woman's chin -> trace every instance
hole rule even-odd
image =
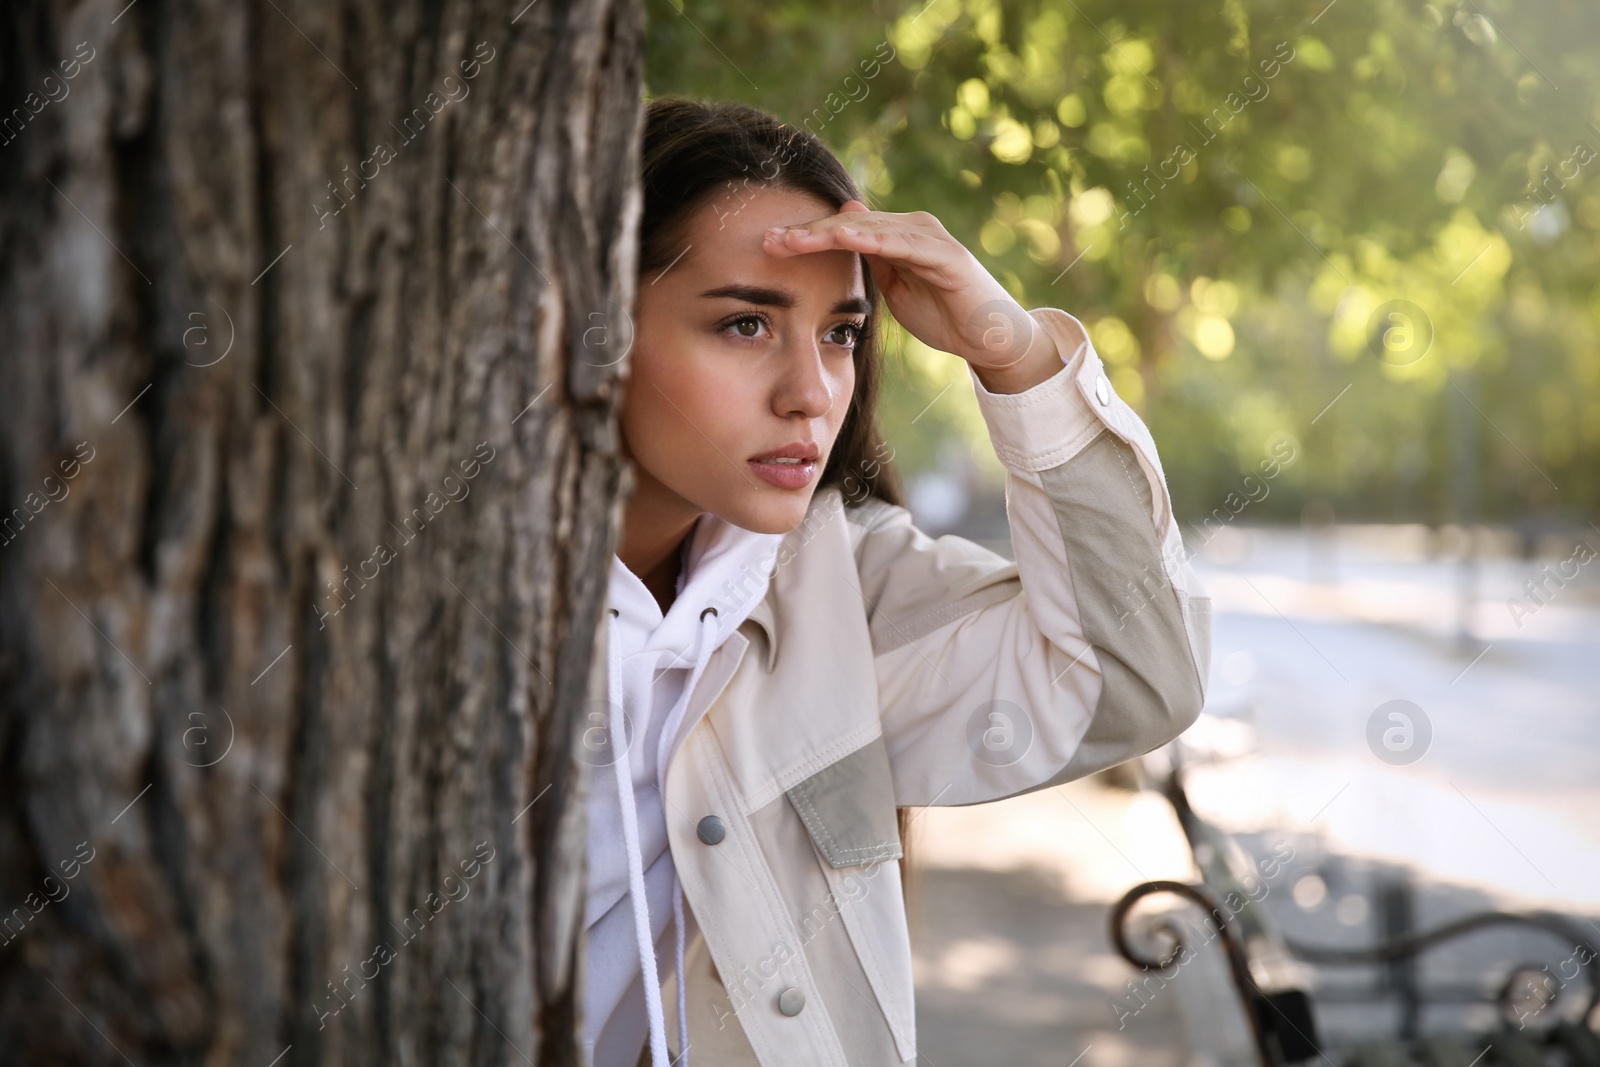
[[[751,532],[769,534],[786,534],[802,523],[812,498],[813,493],[781,492],[782,499],[744,499],[733,510],[720,514],[725,521]],[[759,495],[779,497],[781,490]]]

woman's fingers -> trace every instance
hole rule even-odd
[[[770,255],[793,256],[836,248],[861,254],[896,321],[919,340],[933,348],[954,353],[978,367],[1003,368],[1019,360],[1012,343],[996,346],[992,312],[1027,322],[1027,315],[966,247],[952,237],[936,217],[925,211],[898,213],[872,211],[853,199],[838,213],[800,225],[769,230],[763,244]]]
[[[957,249],[947,237],[943,239],[911,227],[903,227],[889,222],[875,225],[850,226],[842,225],[837,228],[840,243],[847,248],[918,268],[918,273],[928,278],[927,270],[942,284],[949,284],[946,269],[953,266],[953,254]]]
[[[902,215],[865,211],[850,211],[802,226],[766,232],[768,250],[780,255],[800,254],[834,248],[868,254],[912,269],[914,273],[945,288],[955,288],[959,283],[952,276],[966,250],[955,242],[930,215],[926,220],[918,217],[921,213]]]

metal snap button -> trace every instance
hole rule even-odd
[[[805,995],[801,990],[795,987],[789,987],[780,992],[777,999],[778,1011],[789,1018],[798,1015],[804,1007],[805,1001]]]
[[[715,845],[721,842],[725,836],[725,827],[723,821],[715,815],[707,815],[698,821],[696,829],[697,836],[701,842],[710,845]]]
[[[1097,379],[1095,383],[1094,390],[1096,398],[1101,406],[1108,406],[1110,399],[1110,391],[1108,382],[1105,376],[1101,375]]]

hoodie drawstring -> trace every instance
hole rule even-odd
[[[621,653],[614,632],[608,635],[608,671],[611,697],[609,710],[612,744],[622,750],[614,764],[628,868],[630,896],[650,1029],[649,1041],[653,1067],[673,1067],[668,1055],[665,1019],[646,896],[635,799],[624,722],[623,705],[626,694]],[[701,611],[691,674],[676,704],[665,718],[656,755],[657,776],[665,807],[663,762],[674,738],[684,710],[711,655],[718,614],[713,606]],[[673,867],[673,907],[676,930],[676,971],[680,1054],[676,1067],[687,1067],[687,1012],[684,979],[686,934],[682,887]],[[659,660],[645,655],[634,671],[649,671],[643,691],[648,694]]]

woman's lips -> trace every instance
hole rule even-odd
[[[813,459],[797,462],[786,462],[750,460],[746,463],[760,478],[777,487],[787,489],[801,489],[810,484],[816,474],[817,464]]]

